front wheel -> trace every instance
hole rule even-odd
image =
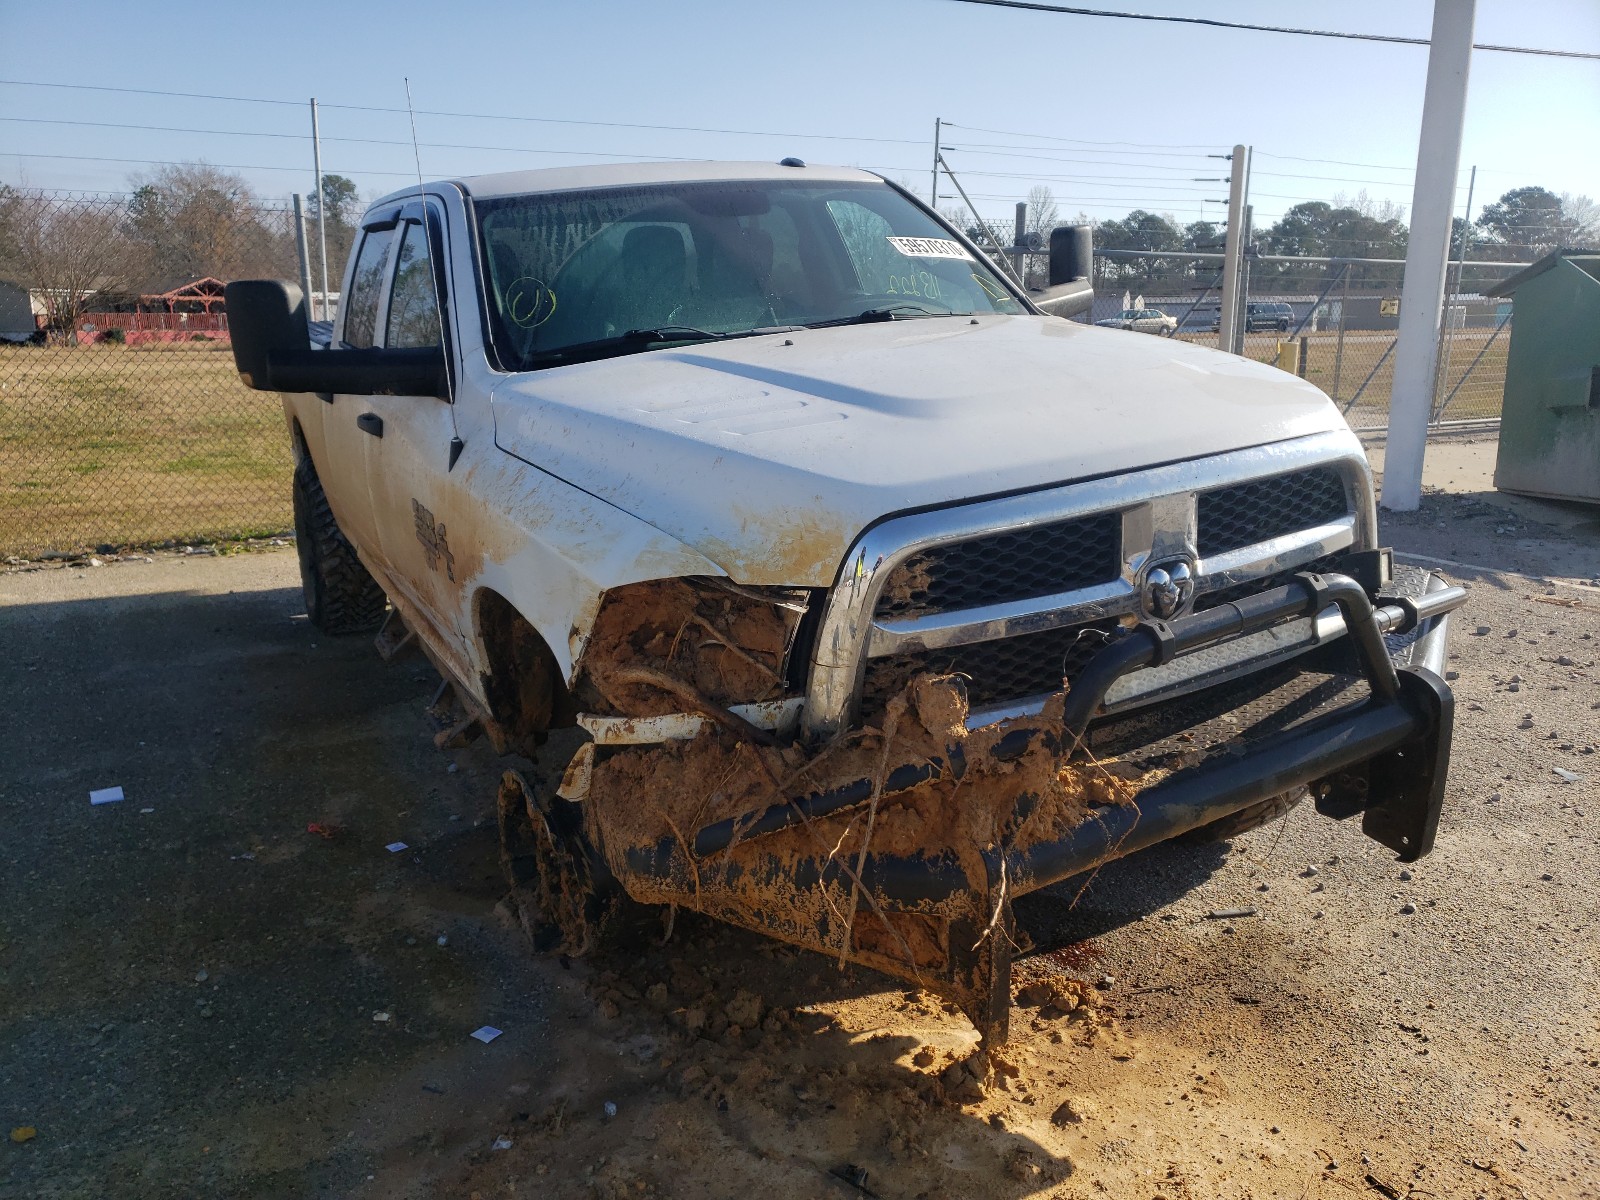
[[[355,551],[338,526],[309,456],[295,468],[292,488],[297,548],[306,613],[314,626],[330,635],[354,634],[372,631],[378,624],[386,607],[386,595],[358,558]]]

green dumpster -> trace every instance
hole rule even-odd
[[[1600,250],[1557,250],[1488,291],[1490,297],[1516,296],[1507,367],[1495,480],[1499,490],[1542,497],[1600,503]]]

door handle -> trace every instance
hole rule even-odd
[[[360,414],[357,418],[356,423],[361,430],[380,439],[383,435],[384,421],[378,414],[368,412]]]

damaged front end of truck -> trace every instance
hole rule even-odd
[[[924,987],[958,1006],[992,1044],[1007,1038],[1015,900],[1157,842],[1241,815],[1275,812],[1308,789],[1324,816],[1362,819],[1363,831],[1408,863],[1429,852],[1437,827],[1450,750],[1452,698],[1441,678],[1448,616],[1465,594],[1424,571],[1394,571],[1389,552],[1370,548],[1370,489],[1348,461],[1327,493],[1328,512],[1307,516],[1304,502],[1277,520],[1248,517],[1241,546],[1176,556],[1159,552],[1166,498],[1111,509],[1116,576],[1016,601],[1000,567],[972,571],[968,558],[993,537],[909,538],[870,559],[871,537],[858,542],[831,592],[742,587],[717,579],[667,581],[619,589],[603,603],[573,690],[586,739],[553,792],[533,788],[515,771],[504,776],[499,806],[506,863],[525,926],[540,946],[577,954],[591,948],[623,900],[690,910]],[[1099,514],[1038,521],[1023,530],[1022,558],[1042,542],[1092,538]],[[1270,508],[1293,490],[1282,474],[1245,498]],[[1206,543],[1190,518],[1186,538]]]

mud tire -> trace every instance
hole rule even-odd
[[[582,828],[580,806],[551,798],[543,789],[535,789],[518,771],[505,771],[501,781],[497,803],[502,863],[510,888],[508,900],[519,923],[536,951],[579,957],[607,949],[641,948],[661,927],[662,908],[633,902],[599,864],[599,857]]]
[[[358,559],[355,551],[338,526],[311,461],[306,457],[294,470],[292,490],[297,547],[305,608],[311,623],[329,636],[372,632],[382,618],[386,604],[385,593]]]

